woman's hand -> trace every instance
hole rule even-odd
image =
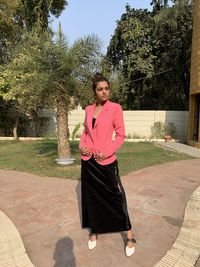
[[[92,154],[86,146],[85,147],[81,147],[80,149],[80,153],[85,156],[91,156]]]
[[[98,161],[102,161],[106,159],[105,154],[104,156],[103,152],[98,152],[100,153],[96,153],[94,156],[94,159]]]

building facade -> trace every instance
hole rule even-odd
[[[200,0],[194,0],[193,15],[193,29],[192,46],[191,67],[190,86],[189,109],[189,116],[188,139],[188,144],[192,146],[200,148]]]

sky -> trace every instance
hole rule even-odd
[[[51,24],[54,31],[57,31],[59,22],[61,23],[62,29],[68,40],[70,45],[77,39],[90,34],[95,34],[101,39],[102,43],[102,52],[106,54],[106,49],[108,45],[116,27],[116,21],[120,19],[121,15],[125,12],[125,6],[127,3],[133,8],[146,8],[151,9],[150,4],[151,0],[97,0],[68,0],[69,4],[58,19],[54,18]]]

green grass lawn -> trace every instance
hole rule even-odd
[[[67,166],[60,166],[55,163],[54,159],[57,158],[57,147],[56,140],[51,140],[47,139],[40,141],[0,141],[0,168],[13,170],[24,171],[44,176],[50,176],[74,179],[78,179],[80,176],[80,159],[78,147],[78,142],[71,142],[72,157],[76,158],[75,164]],[[129,172],[143,168],[147,166],[153,165],[176,160],[190,159],[190,156],[165,150],[151,143],[141,143],[125,143],[118,153],[118,157],[120,173],[122,175],[126,174]]]

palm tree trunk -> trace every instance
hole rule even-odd
[[[69,142],[69,138],[68,121],[68,105],[66,100],[63,96],[59,96],[57,100],[57,130],[58,148],[58,154],[59,158],[70,158],[71,156],[71,154]]]

